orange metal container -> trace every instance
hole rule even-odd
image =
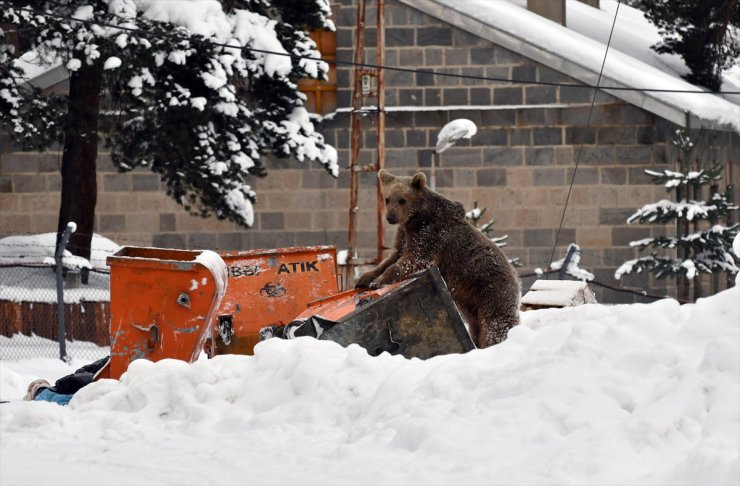
[[[332,246],[309,246],[219,253],[228,267],[229,274],[227,290],[213,324],[211,354],[253,354],[254,347],[259,341],[259,329],[269,325],[286,324],[305,309],[310,302],[336,294],[339,288],[337,279],[336,248]]]
[[[210,332],[210,326],[226,288],[226,266],[220,257],[212,251],[193,251],[135,247],[124,247],[107,260],[111,270],[110,291],[111,297],[110,314],[111,358],[107,367],[97,377],[118,379],[127,369],[132,360],[144,358],[154,361],[166,358],[173,358],[191,362],[197,359]]]

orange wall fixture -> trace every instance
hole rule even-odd
[[[259,341],[259,330],[264,326],[287,324],[307,308],[309,303],[335,294],[339,291],[335,246],[310,246],[220,253],[228,268],[228,283],[226,293],[218,310],[210,348],[211,354],[252,354],[254,347]]]
[[[172,358],[193,362],[199,355],[208,337],[227,284],[227,267],[219,255],[211,251],[194,251],[133,247],[124,247],[108,259],[111,274],[110,287],[111,300],[110,313],[111,358],[107,368],[101,371],[99,377],[119,379],[132,360],[144,358],[154,361],[166,358]]]

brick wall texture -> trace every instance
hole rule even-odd
[[[667,197],[664,190],[649,183],[643,169],[674,169],[677,152],[670,142],[676,127],[648,112],[600,92],[587,125],[593,91],[583,89],[536,85],[527,81],[576,82],[567,76],[396,2],[387,2],[385,64],[456,74],[522,80],[516,83],[439,76],[403,71],[385,71],[386,105],[393,108],[387,115],[385,168],[402,176],[421,170],[429,173],[437,132],[447,121],[469,117],[479,128],[471,141],[461,141],[440,156],[436,171],[437,191],[472,208],[475,200],[495,220],[494,235],[508,234],[507,255],[523,260],[522,274],[548,265],[576,162],[578,166],[554,257],[561,259],[568,244],[575,241],[583,250],[581,265],[606,284],[619,285],[612,277],[617,266],[639,254],[628,246],[629,241],[672,232],[672,227],[629,225],[624,221],[637,207]],[[289,160],[267,160],[268,176],[253,182],[258,194],[254,227],[247,230],[229,222],[191,216],[167,196],[157,175],[145,170],[117,173],[107,152],[101,152],[98,163],[98,200],[95,231],[123,244],[230,250],[327,243],[346,248],[349,210],[349,113],[342,110],[318,123],[318,128],[338,150],[341,172],[336,180],[317,165]],[[59,198],[61,153],[14,153],[6,143],[0,159],[0,235],[56,231]],[[726,183],[740,179],[740,136],[726,132],[704,132],[703,160],[720,160],[726,165]],[[373,174],[362,174],[360,185],[358,236],[361,256],[374,256],[376,205]],[[351,61],[356,9],[350,0],[334,3],[338,60]],[[649,289],[652,293],[671,292],[671,283],[643,276],[625,277],[621,285]],[[350,107],[351,69],[343,64],[337,69],[338,107]],[[361,163],[374,163],[375,126],[365,121]],[[602,302],[631,302],[634,296],[594,288]],[[374,62],[374,29],[370,28],[366,61]],[[385,228],[386,242],[391,242],[394,228]]]

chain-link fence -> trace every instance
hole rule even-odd
[[[0,360],[14,360],[44,357],[93,361],[109,354],[110,288],[110,276],[107,271],[95,268],[87,270],[73,263],[69,263],[66,256],[57,262],[54,257],[55,253],[62,254],[55,247],[55,233],[30,237],[17,237],[13,240],[4,239],[0,253]],[[90,271],[84,284],[83,271]],[[63,321],[60,321],[60,309],[63,309]],[[59,305],[59,293],[62,297],[63,306]],[[60,270],[62,279],[56,279]]]

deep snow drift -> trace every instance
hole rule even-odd
[[[192,363],[135,361],[120,382],[104,380],[81,390],[67,408],[48,403],[15,401],[0,406],[0,481],[3,485],[88,484],[569,484],[737,484],[740,474],[740,289],[734,288],[694,304],[680,306],[673,300],[618,306],[590,305],[570,309],[529,311],[504,343],[492,348],[420,361],[385,355],[373,359],[357,346],[346,348],[308,338],[266,341],[257,346],[255,357],[225,356]],[[4,399],[18,400],[48,361],[0,362],[0,388]],[[53,379],[67,371],[57,362],[46,378]]]

